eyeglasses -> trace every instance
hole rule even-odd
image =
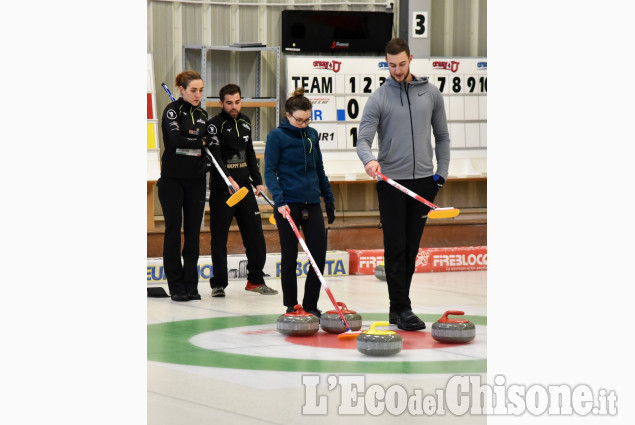
[[[293,117],[296,122],[297,123],[301,125],[305,124],[308,125],[312,122],[312,120],[309,116],[309,118],[305,120],[301,120],[292,115],[290,116]]]

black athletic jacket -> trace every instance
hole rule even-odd
[[[205,129],[208,116],[206,111],[199,106],[194,106],[180,98],[174,102],[168,104],[163,113],[161,125],[163,137],[164,149],[161,167],[161,176],[173,178],[189,178],[204,177],[206,170],[206,163],[205,156],[202,151],[203,139],[206,135]]]
[[[258,168],[258,163],[253,146],[251,135],[251,124],[249,118],[240,113],[235,120],[223,110],[207,121],[207,132],[211,145],[210,149],[226,176],[230,176],[241,186],[250,187],[250,176],[254,186],[264,184]],[[227,185],[214,166],[212,170],[213,174],[212,183],[218,187]]]

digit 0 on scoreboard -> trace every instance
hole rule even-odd
[[[368,97],[362,96],[355,96],[353,97],[346,97],[345,100],[346,110],[345,108],[346,116],[346,121],[360,121],[361,119],[364,108],[368,100]]]

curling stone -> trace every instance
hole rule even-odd
[[[277,331],[288,336],[309,336],[315,334],[319,329],[319,318],[310,313],[304,311],[301,305],[294,306],[295,311],[291,313],[286,313],[278,317],[277,322]]]
[[[436,322],[432,326],[431,332],[433,339],[440,342],[447,343],[465,343],[475,339],[475,325],[468,320],[462,319],[452,319],[448,318],[448,315],[464,315],[464,311],[446,311],[444,315]]]
[[[347,331],[347,330],[340,316],[336,310],[331,310],[321,315],[320,322],[321,328],[326,332],[335,334],[339,334]],[[362,316],[354,311],[349,310],[343,302],[336,302],[347,323],[351,330],[352,331],[357,331],[361,329],[362,325]]]
[[[403,342],[402,337],[394,331],[384,330],[376,330],[375,326],[390,326],[389,322],[373,322],[370,327],[370,329],[361,333],[357,338],[357,348],[359,352],[371,356],[388,356],[396,354],[402,350]]]
[[[385,265],[383,261],[382,260],[375,268],[375,269],[374,273],[376,278],[383,281],[386,281]]]

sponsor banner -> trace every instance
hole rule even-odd
[[[325,266],[323,277],[348,276],[349,258],[349,253],[345,251],[327,251]],[[230,255],[227,257],[228,269],[228,277],[230,281],[237,280],[246,280],[247,276],[247,260],[246,255]],[[163,262],[161,258],[147,258],[147,284],[154,284],[167,283],[163,266]],[[278,253],[267,254],[264,270],[266,279],[280,279],[280,271],[281,255]],[[208,281],[213,275],[213,265],[211,260],[211,256],[200,256],[198,263],[198,271],[199,281]],[[305,253],[299,252],[297,261],[296,274],[299,278],[306,276],[312,267]]]
[[[435,272],[460,271],[487,270],[487,246],[470,247],[430,248],[420,248],[417,257],[415,267],[415,272]],[[374,274],[375,266],[384,260],[384,249],[368,250],[353,250],[349,249],[349,274]]]

